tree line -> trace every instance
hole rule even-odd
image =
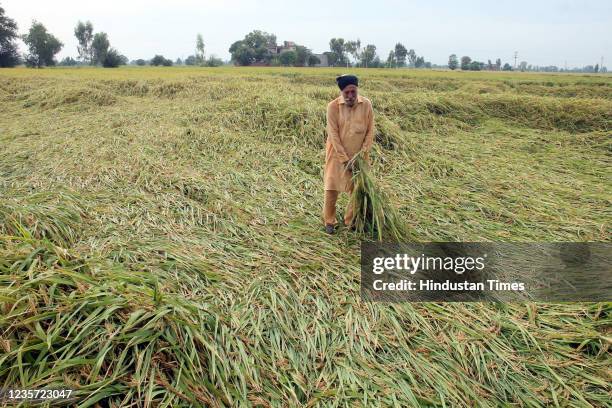
[[[456,54],[450,54],[448,62],[448,68],[455,71],[458,67],[462,70],[481,71],[479,70],[502,71],[509,71],[513,70],[509,63],[505,63],[502,67],[502,61],[498,57],[493,64],[489,58],[488,63],[472,60],[469,56],[465,56],[461,57],[460,64]]]
[[[497,58],[494,64],[489,58],[487,63],[473,60],[468,56],[463,56],[459,60],[456,54],[450,54],[447,65],[440,66],[431,63],[398,41],[390,51],[385,62],[377,55],[377,47],[373,44],[362,45],[360,40],[347,40],[343,38],[330,38],[328,51],[323,52],[328,66],[337,67],[390,68],[444,68],[477,71],[483,70],[502,71],[587,72],[593,73],[607,72],[607,68],[598,64],[590,65],[580,68],[565,69],[554,66],[535,66],[523,61],[515,68]],[[77,50],[78,58],[66,57],[58,64],[63,66],[89,65],[107,67],[115,67],[126,64],[160,66],[184,65],[216,67],[225,64],[222,60],[213,55],[206,58],[204,41],[201,33],[196,36],[195,52],[183,60],[179,58],[173,61],[158,54],[148,60],[140,59],[129,62],[127,57],[111,46],[106,32],[95,32],[91,21],[83,22],[79,21],[73,31],[78,43]],[[65,45],[45,28],[42,23],[34,20],[27,33],[19,35],[16,22],[5,15],[5,11],[0,5],[0,67],[13,67],[22,63],[29,67],[41,67],[58,65],[55,57]],[[233,42],[229,49],[231,60],[235,65],[314,66],[321,64],[321,59],[304,45],[293,44],[287,49],[278,50],[276,35],[258,30],[249,32],[243,39]],[[28,48],[28,52],[20,55],[16,39],[22,39]]]
[[[216,67],[224,64],[223,60],[211,54],[207,59],[205,53],[205,44],[201,34],[197,34],[196,41],[195,53],[182,60],[181,58],[177,58],[174,62],[171,60],[166,58],[162,55],[156,55],[150,60],[139,59],[131,61],[131,64],[142,66],[148,65],[155,66],[167,66],[178,65],[199,66]]]
[[[0,67],[13,67],[23,63],[27,66],[39,68],[47,66],[69,66],[86,65],[106,67],[110,68],[128,64],[128,58],[110,45],[108,34],[104,32],[94,32],[93,24],[89,21],[85,22],[79,21],[74,30],[74,34],[78,42],[77,50],[78,58],[66,57],[58,63],[55,56],[60,52],[64,45],[59,39],[49,32],[43,24],[35,20],[26,34],[19,35],[16,22],[5,14],[5,10],[0,6]],[[202,35],[198,34],[196,40],[196,52],[183,61],[179,58],[174,62],[160,55],[156,55],[149,60],[140,59],[130,62],[135,65],[170,66],[174,64],[182,65],[219,66],[223,64],[222,60],[212,55],[205,59],[205,47]],[[20,55],[16,39],[22,39],[28,48],[28,52]]]
[[[418,56],[413,48],[409,50],[402,44],[398,42],[390,52],[386,61],[382,61],[376,52],[377,48],[374,44],[362,45],[360,40],[347,40],[343,38],[332,38],[329,42],[329,51],[323,52],[329,66],[335,67],[337,66],[373,68],[394,67],[432,68],[434,66],[422,56]],[[259,30],[254,30],[246,35],[242,40],[235,41],[230,47],[231,61],[236,65],[246,66],[250,65],[293,66],[314,66],[321,63],[320,58],[312,52],[312,50],[302,45],[295,45],[294,49],[284,50],[279,54],[275,52],[277,39],[276,35]]]
[[[425,57],[417,54],[414,49],[409,49],[403,44],[399,42],[390,50],[386,61],[382,61],[376,52],[377,48],[374,44],[368,44],[362,47],[361,40],[347,40],[343,38],[332,38],[329,42],[329,51],[321,53],[327,58],[327,65],[334,67],[338,66],[372,68],[447,68],[453,70],[460,69],[464,71],[516,71],[557,72],[588,72],[592,73],[607,72],[606,67],[600,67],[599,64],[565,70],[556,66],[535,66],[523,61],[516,67],[502,62],[499,57],[493,63],[490,58],[486,63],[472,59],[468,56],[462,56],[460,60],[456,54],[450,54],[447,65],[437,65],[425,60]],[[302,45],[295,45],[295,49],[284,50],[279,54],[275,52],[277,39],[276,35],[258,30],[254,30],[246,35],[242,40],[235,41],[230,47],[231,61],[238,66],[260,65],[281,66],[314,66],[321,63],[320,59],[308,48]]]
[[[448,68],[452,70],[459,68],[463,70],[479,71],[483,70],[494,71],[510,71],[533,72],[565,72],[606,73],[607,69],[605,66],[601,67],[597,64],[593,65],[589,65],[579,68],[566,69],[560,68],[554,65],[542,66],[532,65],[525,61],[521,61],[519,65],[514,67],[507,63],[502,64],[501,59],[497,58],[494,64],[489,58],[487,63],[473,60],[468,56],[463,56],[459,61],[456,54],[450,54],[448,62]]]
[[[302,45],[295,45],[295,50],[283,52],[279,55],[271,51],[277,48],[276,44],[277,40],[276,35],[258,30],[254,30],[246,35],[243,39],[232,43],[229,49],[231,55],[231,59],[234,64],[243,66],[252,65],[293,66],[313,66],[320,63],[320,59],[311,52],[313,51]]]
[[[12,67],[22,63],[29,67],[41,67],[58,65],[55,57],[65,45],[46,29],[43,24],[34,20],[27,33],[19,36],[16,22],[5,15],[4,9],[0,6],[0,67]],[[78,51],[80,63],[108,67],[116,67],[127,63],[127,58],[111,46],[107,34],[103,32],[94,33],[93,26],[89,21],[85,23],[79,21],[74,30],[74,34],[78,41]],[[20,37],[28,47],[28,51],[20,56],[16,42]],[[77,65],[79,62],[67,56],[60,64],[65,65]]]

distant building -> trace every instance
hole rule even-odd
[[[267,48],[273,58],[280,55],[283,53],[290,51],[296,51],[297,49],[295,42],[291,41],[284,41],[282,45],[269,45]],[[320,59],[320,63],[315,65],[315,67],[328,67],[329,65],[327,55],[323,53],[319,54],[312,54]],[[267,63],[259,63],[257,64],[250,64],[253,65],[270,65]]]
[[[327,67],[329,66],[327,54],[322,53],[320,54],[312,54],[320,59],[320,63],[313,66],[317,67]]]
[[[296,51],[296,45],[294,42],[290,41],[284,41],[283,45],[277,46],[279,45],[271,45],[267,47],[268,51],[273,55],[271,56],[276,56],[289,51]]]

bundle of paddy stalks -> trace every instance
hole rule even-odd
[[[354,186],[351,198],[354,216],[354,225],[356,232],[367,238],[379,241],[388,240],[400,242],[407,238],[407,229],[404,223],[398,216],[395,210],[391,205],[385,193],[377,186],[368,163],[361,152],[351,159],[349,163],[353,168],[353,175],[352,179]]]

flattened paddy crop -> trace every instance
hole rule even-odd
[[[610,406],[610,303],[518,304],[463,303],[365,304],[359,297],[359,235],[342,228],[332,237],[324,233],[321,219],[326,103],[338,95],[333,78],[344,69],[159,68],[0,70],[0,380],[13,388],[71,388],[81,406],[522,406]],[[358,70],[361,93],[373,101],[377,128],[370,173],[412,238],[424,241],[610,241],[612,88],[611,76]]]

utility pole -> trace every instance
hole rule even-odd
[[[514,53],[514,70],[516,70],[517,65],[517,61],[518,53],[516,50]]]
[[[604,58],[602,55],[601,57],[599,70],[601,73],[601,69],[603,68],[603,62]]]

